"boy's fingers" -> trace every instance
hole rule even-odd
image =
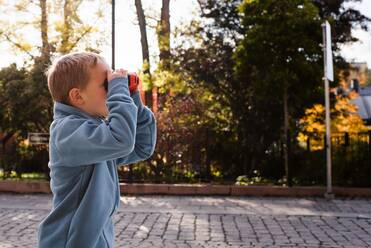
[[[122,77],[126,77],[127,75],[127,71],[121,68],[122,69],[111,70],[107,70],[107,80],[109,81],[113,79],[113,78]]]
[[[115,72],[118,74],[123,74],[124,76],[127,72],[127,71],[121,68],[122,69],[117,69]]]
[[[114,70],[110,69],[109,68],[106,72],[106,77],[107,81],[109,81],[113,79],[114,75]]]

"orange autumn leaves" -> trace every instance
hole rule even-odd
[[[344,132],[353,133],[364,132],[368,130],[364,124],[362,119],[357,112],[357,106],[352,103],[348,97],[341,96],[337,96],[336,99],[335,106],[332,106],[330,111],[331,115],[331,134],[340,133],[346,133]],[[311,140],[311,149],[316,150],[323,149],[323,139],[325,132],[325,109],[324,105],[320,104],[314,104],[312,108],[306,109],[304,117],[301,118],[299,122],[300,127],[300,131],[297,137],[298,141],[303,144],[307,142],[308,138],[312,139]]]

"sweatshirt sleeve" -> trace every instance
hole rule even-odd
[[[144,160],[148,159],[154,152],[156,144],[157,133],[156,120],[154,115],[152,111],[148,107],[143,105],[138,90],[131,95],[138,109],[138,120],[136,129],[135,144],[134,149],[129,155],[121,157],[115,160],[118,166],[135,163]]]
[[[65,118],[56,126],[55,147],[65,165],[68,166],[74,166],[91,164],[107,160],[111,160],[128,155],[133,151],[135,142],[137,118],[138,109],[130,95],[128,87],[127,77],[119,77],[112,80],[108,83],[107,104],[109,111],[108,120],[97,123],[97,121],[92,119],[86,119],[74,116]]]

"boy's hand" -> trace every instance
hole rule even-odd
[[[113,71],[108,70],[107,73],[107,78],[108,82],[115,78],[122,77],[127,77],[128,73],[127,70],[122,69],[118,69],[116,70],[111,70]]]
[[[138,77],[136,73],[128,73],[127,70],[121,69],[117,69],[119,70],[108,70],[107,73],[107,79],[105,80],[105,84],[106,92],[108,89],[108,82],[115,78],[122,77],[128,77],[128,84],[130,93],[132,93],[138,90],[138,87],[141,82],[140,78]]]
[[[107,75],[104,83],[105,87],[105,90],[108,91],[108,82],[109,82],[115,78],[122,77],[127,77],[128,74],[126,70],[122,69],[117,69],[119,70],[107,70]]]

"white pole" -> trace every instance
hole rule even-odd
[[[329,91],[329,81],[326,77],[325,80],[325,90],[326,98],[325,96],[326,120],[326,151],[327,171],[327,195],[333,194],[332,193],[332,170],[331,149],[331,140],[330,119],[330,112]]]
[[[115,0],[112,0],[112,4],[111,22],[111,44],[112,62],[112,66],[111,64],[112,69],[115,69]]]
[[[323,41],[324,63],[324,76],[325,98],[326,126],[326,153],[327,175],[327,189],[325,195],[326,198],[330,199],[334,198],[332,190],[332,175],[331,152],[331,132],[330,125],[331,127],[330,121],[331,123],[330,116],[330,107],[329,90],[328,69],[329,62],[331,63],[333,62],[328,60],[329,59],[327,55],[328,53],[328,49],[331,49],[331,47],[328,47],[328,35],[330,35],[328,31],[327,30],[326,23],[322,25],[323,31]]]

